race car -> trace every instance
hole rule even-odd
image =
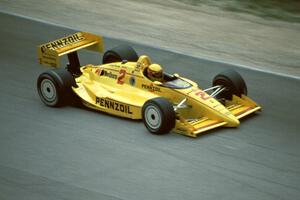
[[[55,107],[65,105],[75,100],[79,100],[86,107],[121,117],[139,120],[142,119],[147,129],[153,134],[164,134],[171,131],[195,138],[200,133],[219,127],[237,127],[240,123],[239,119],[262,109],[261,107],[247,96],[247,88],[245,82],[239,73],[233,70],[227,70],[215,76],[210,88],[202,89],[193,81],[176,74],[169,74],[161,70],[160,80],[154,80],[150,77],[149,70],[152,66],[159,68],[158,64],[152,63],[147,55],[138,56],[134,49],[127,45],[118,46],[104,53],[102,64],[98,65],[87,64],[81,67],[77,52],[80,48],[103,53],[104,46],[102,37],[86,32],[79,32],[54,41],[38,46],[38,55],[39,63],[57,68],[51,69],[39,75],[37,82],[37,88],[41,101],[48,106]],[[60,58],[66,54],[69,62],[65,68],[60,68]]]

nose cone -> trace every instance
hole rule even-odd
[[[235,116],[231,115],[232,116],[228,116],[228,117],[225,121],[227,122],[226,126],[229,127],[237,127],[240,123],[240,122]]]

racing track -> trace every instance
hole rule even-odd
[[[37,64],[36,49],[37,45],[75,31],[5,14],[0,14],[0,64],[1,68],[0,101],[0,200],[23,199],[37,200],[44,199],[65,199],[74,200],[78,199],[145,200],[162,199],[166,200],[183,199],[187,200],[192,199],[298,199],[300,195],[300,111],[299,107],[300,91],[300,81],[270,74],[245,69],[237,68],[247,81],[250,96],[263,106],[263,112],[244,120],[240,127],[230,129],[222,128],[194,139],[175,134],[157,136],[149,134],[142,123],[123,119],[77,107],[50,108],[43,105],[39,99],[35,86],[36,78],[45,68]],[[140,54],[145,53],[151,56],[152,60],[162,64],[169,72],[175,72],[197,81],[203,87],[208,87],[213,76],[228,67],[235,67],[165,51],[137,44],[132,44]],[[83,52],[81,56],[83,62],[100,63],[101,56]],[[105,38],[106,49],[127,41]]]

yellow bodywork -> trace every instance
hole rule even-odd
[[[147,100],[157,97],[163,97],[170,101],[175,107],[186,98],[184,105],[176,109],[176,123],[174,131],[187,136],[195,137],[202,132],[222,126],[231,127],[237,127],[240,123],[239,119],[261,109],[261,107],[248,97],[244,95],[240,97],[234,96],[231,101],[226,101],[224,105],[198,87],[196,83],[180,76],[176,75],[187,86],[181,89],[171,88],[167,87],[160,83],[150,81],[144,74],[144,69],[152,63],[148,56],[142,54],[136,62],[119,62],[100,65],[85,65],[80,68],[82,75],[74,79],[78,87],[73,87],[73,91],[80,97],[83,103],[87,107],[122,117],[134,119],[142,119],[142,107]],[[102,38],[88,33],[75,33],[85,38],[70,45],[55,49],[48,45],[52,43],[45,44],[38,47],[39,59],[41,63],[47,64],[53,66],[58,66],[60,56],[73,51],[88,47],[93,50],[101,52],[103,49]],[[48,54],[53,56],[48,59]]]

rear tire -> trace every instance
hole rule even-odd
[[[116,62],[121,62],[124,60],[130,61],[133,62],[137,62],[138,58],[138,56],[136,52],[131,46],[125,45],[121,45],[105,52],[103,56],[103,64],[111,63]]]
[[[53,69],[55,70],[50,70],[42,73],[38,78],[37,83],[37,89],[41,100],[45,105],[53,107],[58,107],[66,104],[72,100],[72,91],[71,87],[76,85],[73,77],[70,72],[64,69]]]
[[[224,91],[217,95],[217,99],[226,98],[224,99],[230,100],[232,99],[232,95],[235,95],[241,97],[242,94],[247,95],[247,87],[245,82],[241,75],[237,72],[233,70],[227,70],[217,75],[213,80],[213,86],[219,85],[227,88]]]
[[[176,115],[174,109],[172,105],[169,101],[164,98],[159,97],[147,101],[144,105],[142,109],[142,111],[143,121],[146,127],[151,133],[159,135],[161,134],[165,134],[171,131],[175,126],[176,119]]]

